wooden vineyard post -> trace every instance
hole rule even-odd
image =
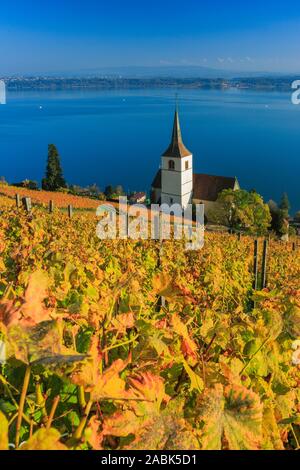
[[[32,207],[31,203],[31,199],[29,197],[26,197],[22,198],[22,200],[23,206],[28,214],[31,212],[31,207]]]
[[[53,213],[54,209],[54,204],[53,200],[50,200],[49,203],[49,213]]]
[[[17,194],[15,196],[16,205],[17,209],[19,209],[21,205],[21,201],[20,196],[21,195]]]
[[[161,258],[163,250],[163,226],[162,228],[163,220],[163,216],[159,211],[158,217],[159,245],[158,256],[158,260],[157,267],[160,268],[161,264]],[[157,309],[164,308],[166,304],[166,301],[164,297],[162,296],[160,296],[157,303]]]
[[[253,270],[254,276],[253,289],[256,290],[257,290],[258,286],[258,240],[256,239],[254,243],[254,272]]]
[[[68,214],[69,218],[72,218],[73,214],[73,209],[72,205],[68,205]]]
[[[158,302],[158,306],[162,308],[165,308],[166,304],[166,302],[165,297],[161,296],[160,297]],[[159,264],[160,266],[160,261],[163,250],[163,242],[161,238],[160,242],[159,257]]]
[[[296,251],[296,244],[297,243],[293,242],[292,247],[292,251]]]
[[[262,269],[262,289],[266,288],[267,286],[267,270],[268,252],[268,241],[266,238],[264,241],[263,250]]]

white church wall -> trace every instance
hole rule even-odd
[[[193,158],[191,154],[190,156],[186,157],[180,159],[180,170],[183,171],[181,172],[186,171],[186,162],[188,162],[188,169],[192,169]]]
[[[181,204],[185,208],[187,204],[191,203],[193,187],[193,162],[192,155],[184,158],[176,158],[162,157],[161,167],[162,169],[162,190],[161,201],[166,204],[175,203]],[[169,163],[171,159],[174,163],[174,170],[169,169]],[[186,162],[188,162],[188,169],[186,169]]]
[[[193,174],[192,169],[188,170],[185,170],[181,175],[181,184],[184,185],[191,182],[192,184],[193,182]]]
[[[162,183],[162,191],[163,193],[167,193],[180,196],[181,192],[181,173],[179,172],[167,170],[162,170],[162,177],[161,175]]]
[[[166,205],[178,204],[182,206],[182,199],[180,196],[165,194],[167,193],[162,193],[161,196],[161,204],[168,204]]]
[[[186,208],[188,204],[191,204],[192,202],[192,194],[193,193],[189,192],[188,193],[183,195],[181,199],[181,204],[183,208]]]

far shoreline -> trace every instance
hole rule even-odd
[[[224,91],[233,89],[240,91],[284,92],[290,92],[292,89],[292,82],[300,77],[292,76],[278,78],[270,77],[225,79],[221,78],[177,78],[167,77],[161,78],[157,77],[144,79],[140,78],[122,78],[92,77],[84,78],[76,77],[72,78],[58,77],[13,77],[0,77],[6,84],[7,92],[20,91],[67,91],[90,90],[94,91],[107,90],[144,90],[148,89],[199,90],[217,90]]]

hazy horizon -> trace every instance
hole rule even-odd
[[[300,67],[298,72],[274,72],[266,70],[261,70],[245,71],[234,69],[225,69],[214,67],[204,66],[168,65],[153,65],[139,66],[137,65],[117,66],[107,67],[97,67],[62,70],[54,70],[48,71],[32,70],[29,72],[19,72],[0,73],[0,78],[13,77],[53,77],[68,78],[72,77],[76,78],[97,77],[139,78],[169,78],[180,79],[184,78],[201,79],[214,79],[218,78],[222,79],[261,77],[296,77],[300,76]]]

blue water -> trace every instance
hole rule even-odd
[[[66,179],[69,183],[84,185],[96,183],[102,188],[109,184],[122,184],[126,190],[149,190],[152,179],[160,163],[160,155],[169,144],[174,110],[174,91],[160,90],[73,91],[10,92],[7,97],[7,105],[0,105],[0,174],[6,177],[9,182],[16,182],[26,178],[41,181],[45,168],[48,143],[55,143],[59,149]],[[224,91],[210,90],[181,90],[179,95],[181,127],[185,144],[194,153],[194,171],[220,175],[237,176],[244,189],[255,189],[267,199],[279,200],[284,191],[289,195],[293,211],[300,210],[300,106],[292,105],[290,94],[286,93],[228,90]]]

